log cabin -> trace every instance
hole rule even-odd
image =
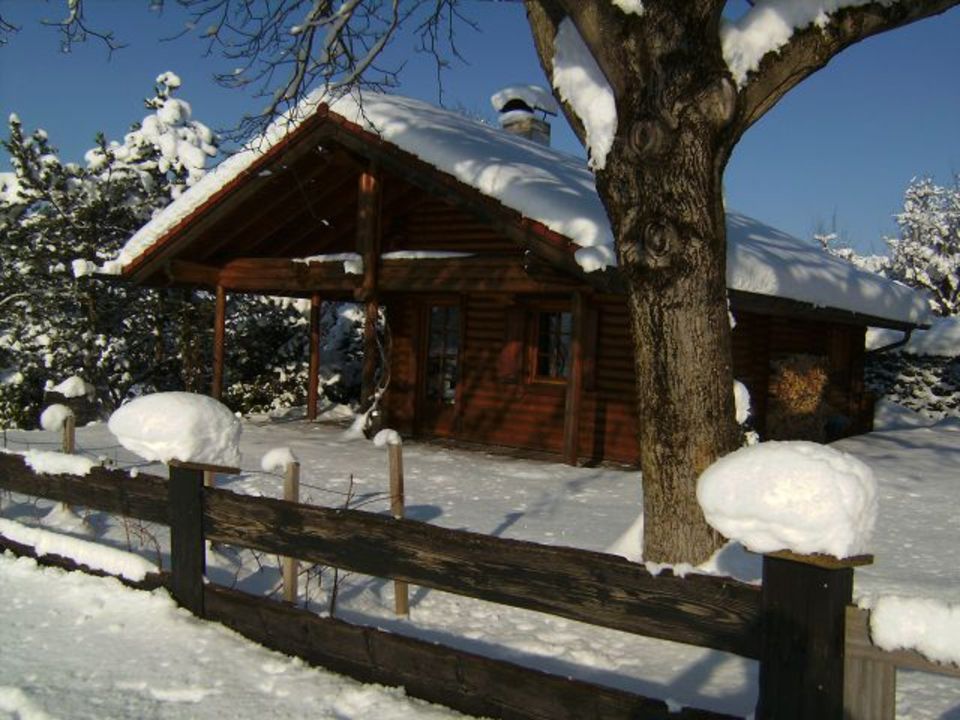
[[[407,435],[537,451],[574,463],[597,461],[637,463],[634,372],[623,282],[617,270],[612,235],[586,162],[548,147],[545,118],[553,109],[523,91],[500,102],[505,127],[495,127],[410,98],[369,93],[329,100],[313,96],[242,151],[229,158],[136,233],[106,270],[140,284],[202,286],[216,293],[214,395],[219,397],[223,376],[225,295],[230,292],[310,297],[312,347],[308,415],[316,417],[320,304],[333,301],[363,302],[367,313],[363,399],[373,395],[377,374],[376,318],[383,311],[390,341],[380,376],[390,378],[381,400],[385,423]],[[925,299],[903,286],[860,270],[814,247],[740,214],[728,213],[728,274],[735,376],[751,391],[753,427],[765,438],[829,439],[867,430],[871,419],[863,385],[864,335],[867,325],[908,330],[927,320]]]

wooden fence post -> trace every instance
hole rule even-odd
[[[805,556],[784,552],[764,555],[763,560],[762,609],[762,632],[757,719],[798,720],[811,717],[820,720],[844,720],[844,661],[846,609],[852,599],[853,567],[873,562],[871,557],[865,556],[840,560],[827,556]]]
[[[74,454],[76,445],[75,437],[76,429],[76,419],[72,412],[65,418],[62,430],[62,452],[66,454]]]
[[[176,601],[196,615],[204,617],[204,594],[203,585],[205,569],[205,549],[203,525],[204,466],[171,461],[169,467],[168,505],[171,540],[171,591]]]
[[[282,560],[283,598],[286,602],[296,603],[298,595],[298,576],[299,564],[295,558],[284,556]],[[284,481],[283,499],[290,502],[299,503],[300,462],[292,462],[287,465]]]
[[[879,653],[869,657],[857,652],[865,644],[869,645],[869,612],[850,609],[847,614],[847,654],[845,658],[844,695],[844,720],[894,720],[896,708],[896,686],[897,664],[892,658],[887,660]]]
[[[391,506],[391,512],[394,518],[401,519],[405,516],[404,481],[402,455],[402,444],[398,441],[388,443],[388,455],[390,482]],[[409,592],[408,583],[401,581],[394,581],[395,599],[395,614],[404,616],[409,615]]]

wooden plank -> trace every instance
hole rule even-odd
[[[275,499],[245,497],[221,490],[207,490],[204,525],[210,540],[296,557],[378,577],[382,577],[548,613],[606,627],[733,652],[748,657],[759,657],[760,597],[758,588],[729,580],[693,575],[682,579],[667,575],[652,577],[643,566],[613,555],[486,536],[356,511],[294,505]]]
[[[307,407],[307,418],[312,421],[317,419],[319,394],[319,373],[321,342],[320,324],[321,304],[321,296],[317,293],[313,293],[311,297],[311,304],[309,322],[310,339],[309,344],[308,396]]]
[[[831,569],[766,554],[763,559],[763,624],[757,714],[758,720],[802,720],[812,718],[820,720],[843,720],[845,612],[852,596],[853,570],[849,567]]]
[[[896,667],[893,663],[879,662],[871,659],[851,657],[845,657],[844,678],[844,720],[894,720],[896,712]]]
[[[219,281],[227,290],[240,291],[264,291],[306,293],[321,291],[328,293],[345,292],[351,291],[359,285],[360,276],[345,274],[342,262],[312,263],[295,262],[286,258],[275,259],[269,258],[240,258],[229,262],[220,270]]]
[[[721,719],[729,716],[688,708],[672,713],[664,702],[585,682],[551,675],[540,671],[419,640],[339,621],[210,584],[206,589],[207,617],[223,624],[256,642],[365,682],[403,687],[410,695],[473,715],[510,720],[582,720],[589,717],[610,720],[644,718],[663,720]]]
[[[216,290],[214,320],[213,361],[213,372],[211,396],[218,400],[222,398],[225,359],[225,332],[226,310],[226,292],[224,287],[218,283]]]
[[[168,278],[175,283],[182,284],[215,287],[219,284],[219,268],[208,265],[180,260],[173,260],[167,263],[166,272]]]
[[[580,423],[583,395],[583,340],[585,301],[583,292],[574,292],[572,298],[571,305],[572,323],[570,345],[570,370],[566,385],[563,434],[563,454],[565,462],[570,465],[577,465],[579,456]]]
[[[56,500],[70,504],[162,524],[168,523],[167,490],[167,480],[141,473],[134,477],[129,472],[95,467],[85,476],[35,474],[20,455],[0,454],[0,487],[13,492]]]
[[[205,546],[203,528],[203,470],[171,465],[168,492],[171,544],[171,593],[176,601],[196,615],[204,617],[204,604]]]

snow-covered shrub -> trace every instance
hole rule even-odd
[[[305,404],[309,381],[309,306],[283,299],[253,296],[239,296],[228,304],[226,380],[223,399],[227,405],[242,412],[263,412]],[[322,343],[320,361],[320,387],[322,395],[332,403],[355,404],[359,399],[363,341],[363,312],[353,303],[324,303],[320,321]]]
[[[946,357],[891,352],[868,355],[865,367],[865,381],[867,389],[876,396],[885,398],[895,403],[919,412],[933,420],[937,420],[947,417],[960,417],[960,356]]]

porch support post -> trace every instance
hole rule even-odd
[[[316,419],[318,410],[320,348],[321,344],[320,323],[321,299],[319,293],[314,293],[311,298],[310,319],[309,323],[310,333],[309,376],[307,408],[307,418],[312,421]]]
[[[211,396],[219,401],[222,397],[225,357],[225,327],[226,305],[226,292],[223,285],[218,284],[216,288],[214,327],[213,374]]]
[[[375,164],[359,175],[356,241],[357,251],[363,259],[364,271],[362,284],[357,293],[358,299],[365,303],[364,354],[361,382],[361,406],[364,410],[369,407],[376,389],[376,371],[379,358],[377,335],[377,323],[379,307],[378,294],[378,269],[381,246],[381,223],[382,183],[380,169]]]
[[[376,388],[376,373],[379,352],[377,334],[377,326],[379,305],[375,298],[365,303],[364,337],[364,353],[361,380],[361,409],[366,410],[372,401]]]
[[[582,291],[573,292],[571,309],[572,319],[570,350],[570,365],[566,388],[564,419],[563,454],[564,460],[567,464],[574,465],[578,464],[579,452],[580,418],[581,414],[583,390],[583,352],[584,312],[585,299]]]

